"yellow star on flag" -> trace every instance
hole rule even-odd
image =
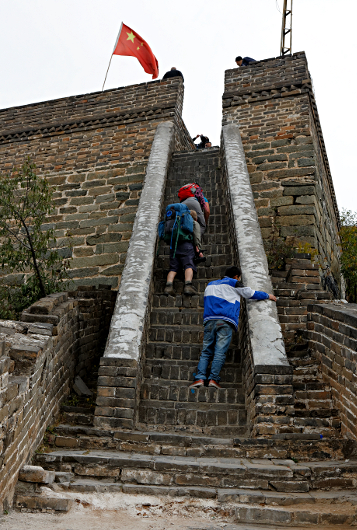
[[[129,40],[134,43],[135,35],[131,32],[132,33],[127,33],[128,37],[127,41],[128,40]]]
[[[141,47],[137,47],[137,50],[141,49],[139,48]]]

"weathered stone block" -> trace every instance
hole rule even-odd
[[[36,466],[26,465],[20,470],[19,475],[19,480],[24,482],[28,482],[49,484],[53,483],[56,474],[52,471],[44,470],[41,466]]]

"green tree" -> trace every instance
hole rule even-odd
[[[340,237],[341,239],[342,252],[340,260],[341,264],[341,271],[346,282],[346,290],[350,301],[356,301],[357,299],[356,292],[357,294],[357,212],[353,212],[345,209],[340,213],[341,221]]]
[[[0,174],[0,266],[8,272],[22,272],[27,273],[27,278],[20,290],[6,289],[8,293],[8,302],[16,300],[17,305],[21,304],[21,297],[27,305],[53,292],[63,290],[64,282],[68,277],[67,273],[68,261],[63,258],[63,249],[57,249],[53,228],[45,223],[52,210],[52,198],[53,192],[47,180],[36,175],[35,170],[36,166],[28,159],[19,171],[15,171],[11,174]]]

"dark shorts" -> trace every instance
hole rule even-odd
[[[169,271],[179,272],[180,268],[181,269],[185,270],[189,268],[193,269],[194,272],[198,271],[194,263],[195,252],[192,243],[183,243],[182,245],[178,245],[176,251],[174,259],[171,252],[170,255]]]

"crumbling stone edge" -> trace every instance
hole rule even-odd
[[[292,381],[293,368],[289,363],[286,353],[276,306],[272,301],[258,302],[249,299],[245,305],[246,313],[242,320],[246,324],[245,335],[245,357],[243,361],[245,368],[245,381],[248,418],[252,436],[268,436],[280,434],[282,424],[289,424],[294,404]],[[235,240],[241,268],[243,283],[255,289],[271,293],[273,289],[256,210],[241,138],[238,125],[229,124],[222,128],[223,169],[226,177]]]
[[[139,400],[139,391],[138,384],[140,380],[142,355],[145,342],[146,322],[148,315],[157,237],[157,228],[160,217],[167,173],[171,155],[174,149],[175,130],[173,122],[166,122],[158,125],[155,135],[146,171],[145,181],[133,229],[121,282],[104,355],[100,362],[98,382],[98,399],[95,414],[94,425],[103,428],[133,428],[137,405]]]

